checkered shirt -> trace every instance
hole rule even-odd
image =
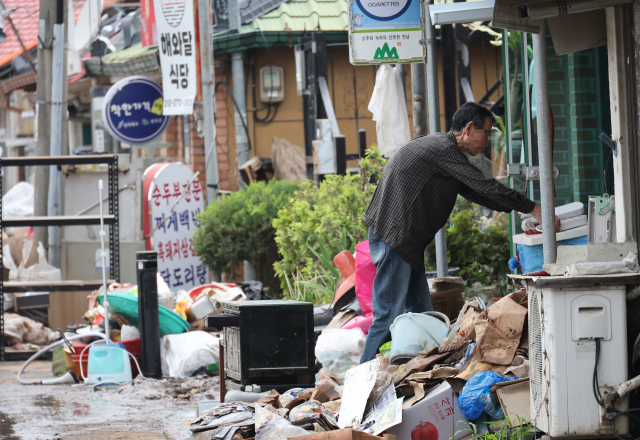
[[[488,179],[476,167],[472,165],[459,147],[452,132],[417,137],[396,151],[385,167],[382,176],[363,219],[381,240],[390,246],[418,272],[424,271],[424,252],[426,247],[445,224],[454,207],[458,193],[470,201],[494,210],[505,212],[513,210],[529,213],[536,207],[535,203],[514,190],[508,188],[494,179]]]

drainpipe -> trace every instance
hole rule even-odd
[[[543,22],[541,33],[533,35],[534,73],[535,79],[537,117],[538,147],[540,175],[541,200],[543,235],[543,254],[544,264],[555,264],[557,254],[555,227],[555,216],[553,182],[553,173],[550,124],[550,113],[548,97],[546,29]]]
[[[426,33],[425,38],[427,57],[427,85],[428,101],[429,133],[432,134],[440,131],[438,84],[438,76],[436,54],[436,44],[435,29],[431,22],[429,11],[429,5],[425,3],[424,24]],[[445,226],[437,232],[435,239],[436,241],[436,253],[437,277],[448,277],[447,247],[446,243]]]

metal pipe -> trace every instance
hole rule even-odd
[[[243,118],[246,122],[246,99],[244,85],[244,77],[243,52],[236,52],[231,55],[232,61],[233,93],[236,102],[234,118],[236,147],[236,157],[239,168],[249,160],[249,150],[248,137],[242,122]],[[239,188],[243,189],[245,185],[240,174],[238,177]]]
[[[543,235],[543,250],[544,264],[555,264],[557,255],[555,225],[555,213],[554,204],[552,152],[551,148],[550,117],[548,94],[547,69],[547,51],[545,27],[543,22],[542,32],[533,35],[534,73],[537,115],[538,149],[540,172],[540,181]]]
[[[64,38],[65,26],[63,22],[54,24],[54,31],[52,77],[52,84],[51,99],[52,103],[51,116],[51,126],[50,130],[51,136],[51,156],[62,156],[62,131],[65,124],[63,110],[66,111],[66,107],[63,102],[63,98],[64,48]],[[48,216],[59,216],[61,212],[60,172],[56,166],[51,166],[49,174],[48,211]],[[60,267],[60,226],[50,226],[48,230],[49,246],[49,263],[56,267]],[[59,3],[58,8],[62,7]]]
[[[209,203],[217,199],[219,178],[216,143],[216,131],[214,118],[215,98],[213,58],[210,16],[210,2],[206,0],[198,0],[200,41],[201,68],[203,101],[203,129],[205,148],[205,164],[207,188],[207,199]],[[190,162],[188,116],[183,116],[184,123],[185,157],[186,162]]]
[[[424,63],[413,63],[411,66],[412,98],[413,112],[413,119],[414,137],[424,136],[427,132],[427,116],[426,107],[427,97],[426,88],[425,67]]]
[[[428,70],[427,75],[428,111],[429,125],[429,133],[432,134],[440,131],[438,76],[436,54],[436,44],[435,29],[432,24],[428,9],[430,5],[424,4],[426,10],[424,14],[425,38],[427,57],[427,66]],[[438,277],[446,277],[448,273],[447,250],[445,229],[444,227],[437,232],[435,239],[436,241],[436,255],[437,273]]]

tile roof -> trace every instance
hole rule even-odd
[[[264,32],[317,30],[318,26],[323,31],[348,31],[348,23],[347,0],[290,0],[273,10],[255,19],[250,23],[242,26],[242,33],[254,32],[260,30]]]
[[[5,8],[9,10],[16,7],[16,10],[9,13],[25,46],[30,50],[37,45],[40,0],[4,0]],[[0,66],[7,64],[14,58],[23,54],[22,48],[7,18],[3,18],[6,38],[0,45]],[[73,0],[74,16],[76,20],[86,0]]]

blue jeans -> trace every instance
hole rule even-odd
[[[373,228],[369,228],[368,233],[369,244],[372,261],[377,270],[373,285],[372,302],[374,320],[367,337],[360,363],[364,363],[374,359],[378,351],[379,347],[390,340],[390,332],[389,328],[397,316],[405,312],[420,313],[433,310],[428,285],[424,271],[418,273],[392,248],[377,237],[374,232]]]

